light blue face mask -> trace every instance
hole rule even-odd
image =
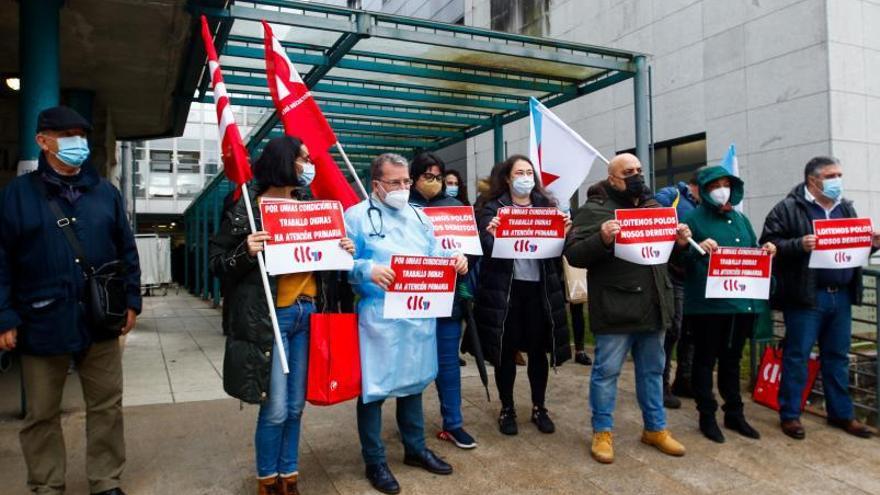
[[[299,176],[299,181],[300,185],[306,187],[310,185],[313,181],[316,175],[316,169],[315,164],[309,163],[302,164],[303,169]]]
[[[455,185],[447,185],[446,188],[446,195],[449,197],[457,197],[459,190],[459,186]]]
[[[828,198],[836,201],[842,194],[842,177],[823,179],[822,189],[823,188],[822,194]]]
[[[518,195],[522,196],[529,195],[535,186],[535,182],[533,176],[519,176],[514,179],[512,184],[512,188],[514,192]]]
[[[54,154],[60,161],[69,166],[74,167],[81,167],[89,156],[90,152],[87,139],[83,136],[70,136],[57,138],[58,152]]]

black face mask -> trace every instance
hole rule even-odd
[[[625,178],[624,181],[626,186],[625,193],[633,198],[640,198],[644,193],[646,188],[645,183],[644,176],[640,174],[636,174]]]

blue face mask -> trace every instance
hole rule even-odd
[[[80,167],[86,160],[89,156],[90,152],[87,139],[83,136],[71,136],[67,137],[57,137],[58,151],[55,155],[61,162],[71,167]]]
[[[302,164],[303,169],[299,176],[299,184],[304,187],[309,186],[313,181],[316,175],[316,169],[315,164],[309,163]]]
[[[512,184],[512,188],[514,192],[518,195],[522,196],[529,195],[535,186],[535,182],[533,176],[519,176],[514,179]]]
[[[824,179],[822,186],[823,189],[822,194],[828,198],[832,200],[837,200],[842,194],[842,180],[841,176],[836,178]]]
[[[455,185],[447,185],[446,188],[446,195],[449,197],[457,197],[459,190],[459,186]]]

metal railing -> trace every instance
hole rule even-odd
[[[880,291],[880,270],[870,268],[863,270],[863,300],[861,305],[852,305],[852,340],[849,356],[849,388],[853,401],[857,417],[875,427],[880,427],[880,360],[877,355],[880,350]],[[767,346],[775,345],[784,337],[785,329],[781,312],[774,312],[772,320],[773,330],[771,338],[753,341],[751,346],[752,366],[752,384],[754,384],[760,362],[759,360]],[[814,385],[807,402],[806,411],[825,416],[824,398],[821,372]]]

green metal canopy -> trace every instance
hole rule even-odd
[[[530,96],[551,107],[634,77],[635,86],[636,154],[645,159],[648,151],[647,70],[644,55],[621,50],[508,33],[387,14],[292,0],[237,1],[222,9],[205,6],[195,0],[190,6],[194,14],[205,14],[211,22],[227,88],[233,105],[273,108],[265,73],[262,20],[268,21],[321,108],[360,175],[364,175],[373,156],[389,150],[409,156],[420,150],[437,150],[489,131],[495,132],[495,159],[503,159],[502,126],[528,115]],[[218,174],[186,211],[188,238],[193,224],[207,235],[207,217],[218,227],[220,200],[231,189],[223,174]],[[246,140],[252,157],[259,153],[267,140],[284,132],[275,110],[271,110]],[[204,70],[194,101],[210,101],[209,74]],[[205,273],[197,287],[198,291],[208,291]],[[343,161],[334,148],[334,157],[340,165]]]

